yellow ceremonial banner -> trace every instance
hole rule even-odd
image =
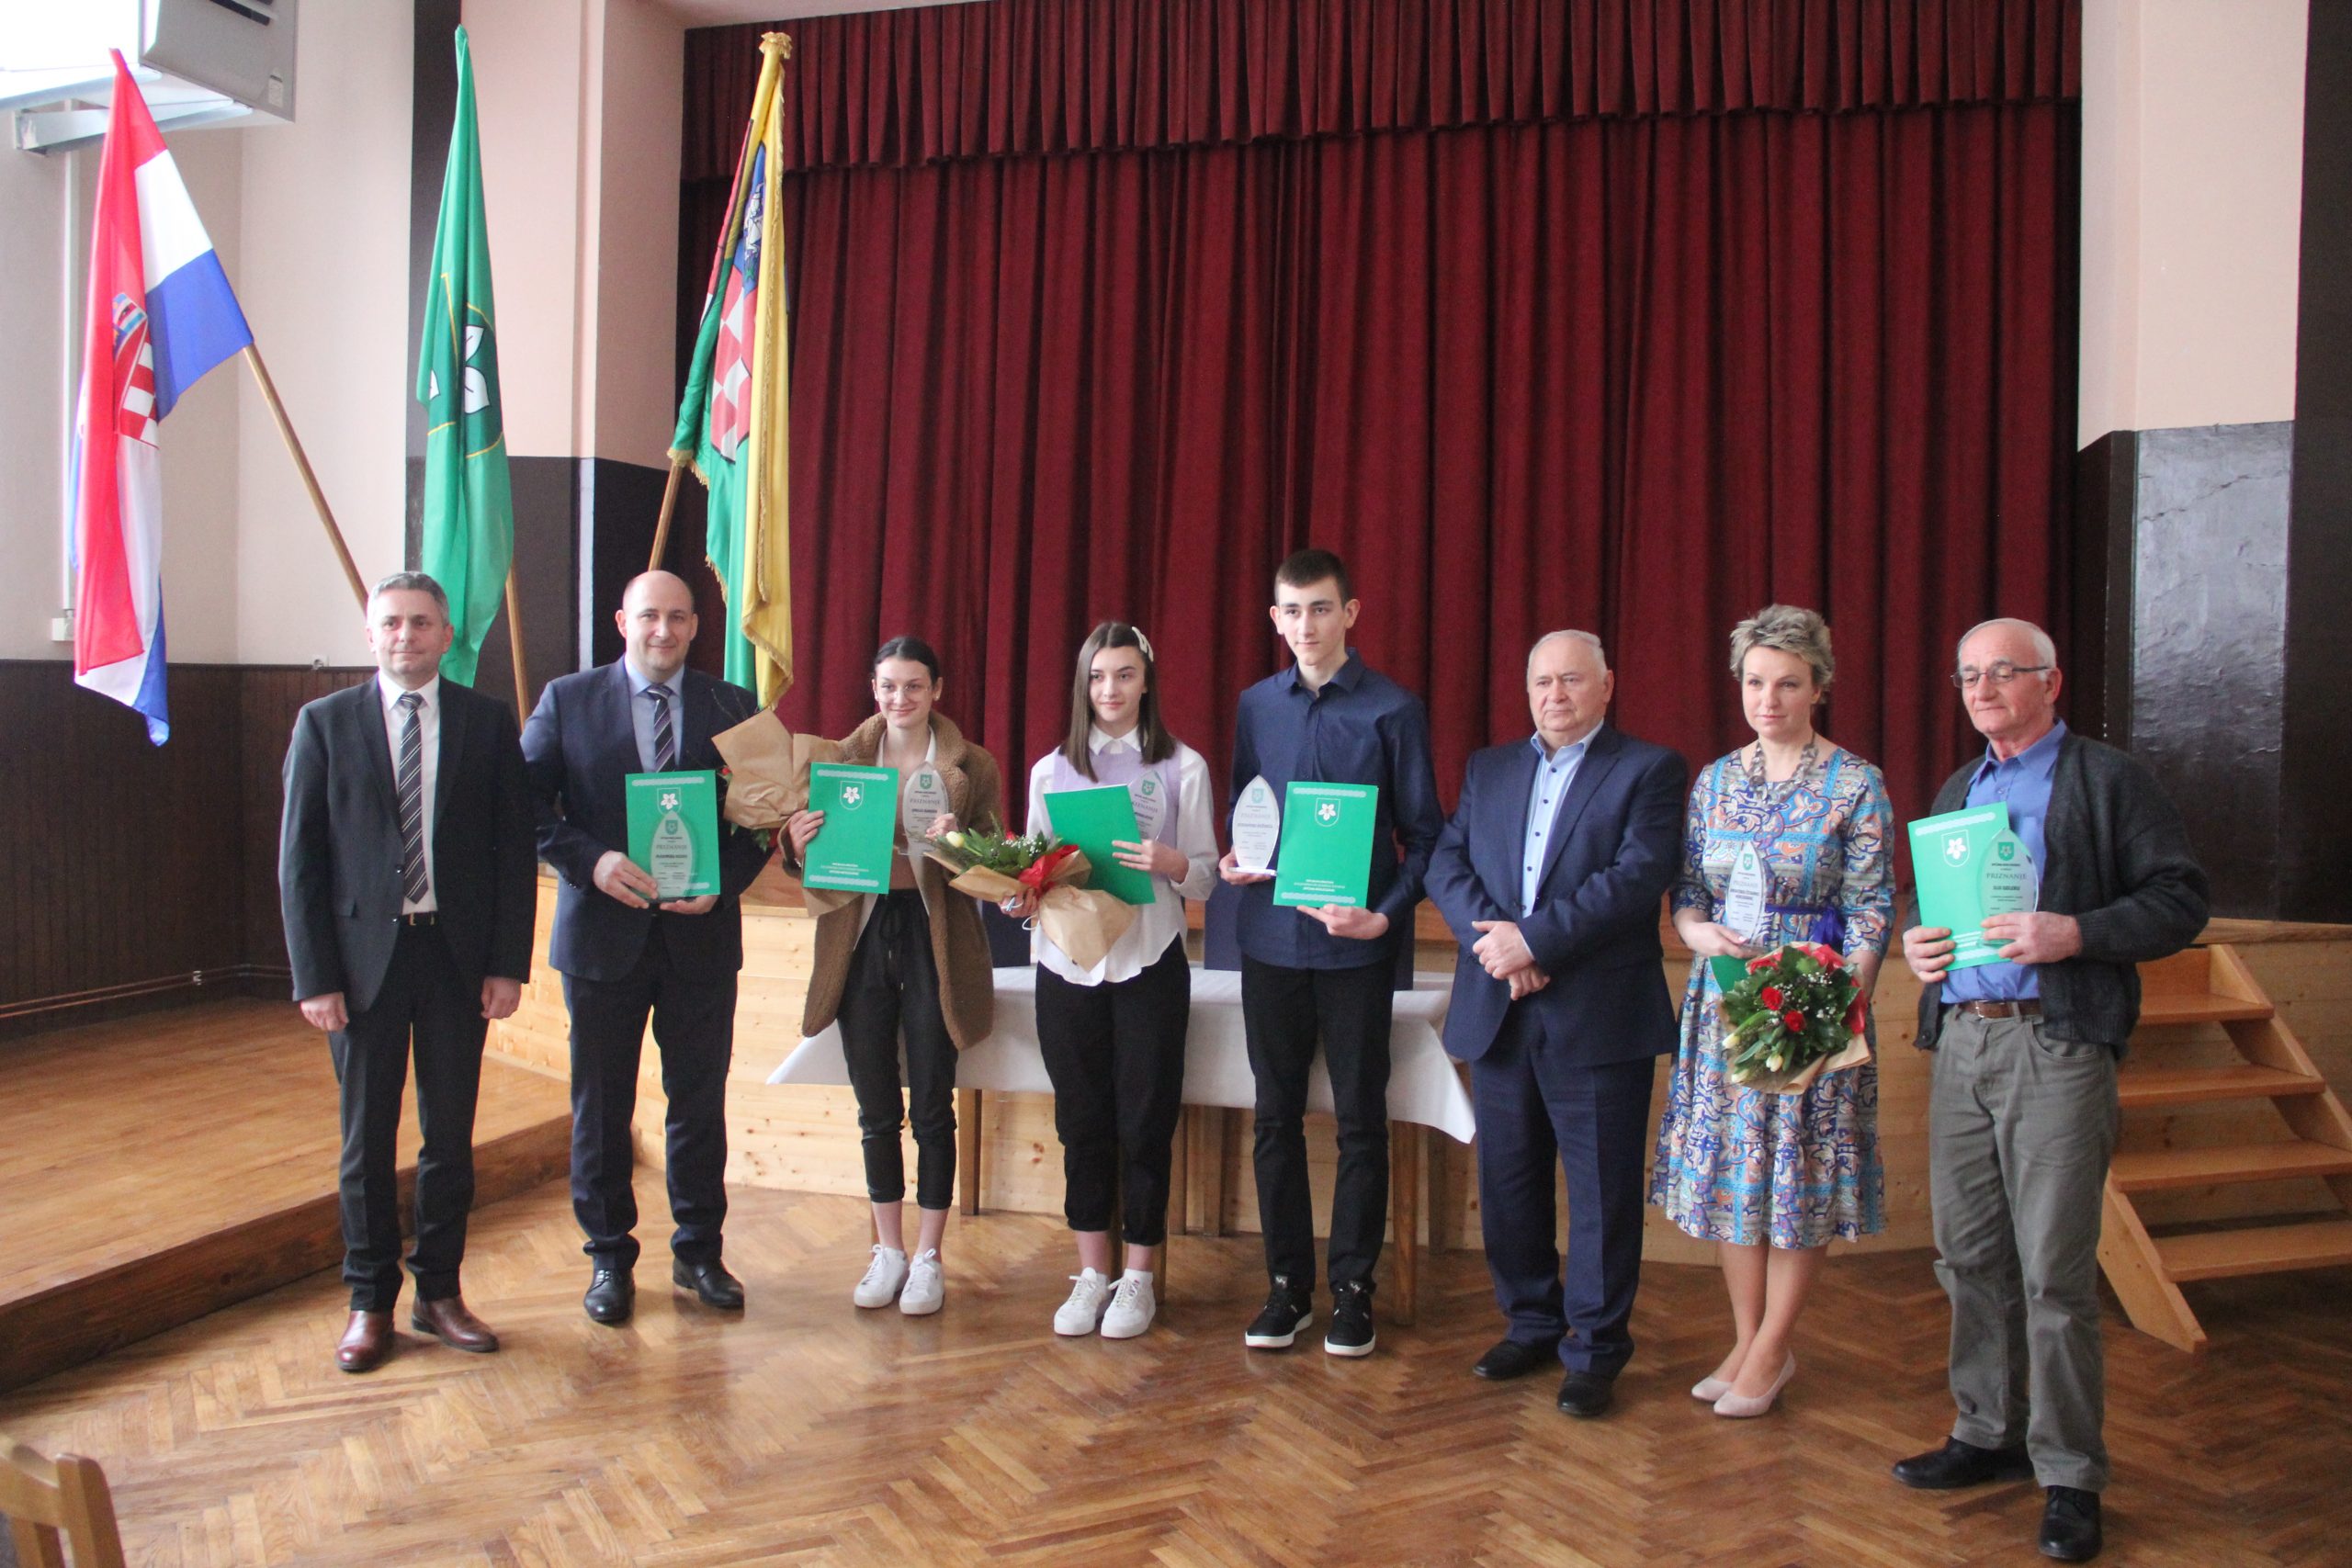
[[[761,99],[763,158],[756,160],[762,233],[758,252],[757,311],[753,326],[740,602],[731,605],[744,637],[756,650],[757,690],[762,705],[772,706],[792,680],[791,589],[789,554],[788,367],[786,249],[781,215],[782,120],[773,95]],[[768,39],[763,38],[763,73],[781,70]],[[786,50],[789,39],[769,35]]]

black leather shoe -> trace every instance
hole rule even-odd
[[[2098,1493],[2064,1486],[2052,1486],[2047,1489],[2047,1504],[2039,1536],[2040,1551],[2050,1558],[2073,1562],[2086,1562],[2098,1556],[2102,1545],[2100,1497]]]
[[[593,1271],[592,1282],[583,1298],[583,1306],[589,1318],[600,1324],[616,1325],[627,1322],[632,1314],[634,1292],[632,1274],[613,1269],[599,1267]]]
[[[1567,1415],[1587,1419],[1598,1417],[1608,1410],[1613,1399],[1613,1378],[1590,1371],[1570,1370],[1565,1376],[1557,1396],[1557,1407]]]
[[[675,1285],[692,1290],[706,1305],[723,1310],[737,1311],[743,1309],[745,1298],[741,1283],[717,1260],[691,1263],[684,1259],[673,1259],[673,1280]]]
[[[1475,1376],[1490,1381],[1506,1381],[1521,1377],[1557,1359],[1556,1348],[1529,1344],[1506,1337],[1491,1347],[1472,1368]]]
[[[1930,1490],[1958,1489],[1991,1483],[2032,1479],[2033,1470],[2023,1445],[1987,1450],[1950,1437],[1941,1448],[1898,1461],[1893,1467],[1894,1477],[1907,1486]]]

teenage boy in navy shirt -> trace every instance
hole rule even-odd
[[[1261,774],[1282,798],[1293,782],[1364,784],[1379,789],[1366,906],[1274,907],[1271,874],[1244,872],[1228,851],[1219,867],[1225,881],[1243,887],[1238,922],[1245,1026],[1256,1088],[1254,1165],[1272,1290],[1244,1337],[1250,1348],[1283,1349],[1312,1322],[1315,1251],[1303,1120],[1317,1041],[1327,1059],[1339,1125],[1339,1156],[1328,1260],[1335,1305],[1324,1348],[1334,1356],[1363,1356],[1374,1349],[1373,1273],[1385,1233],[1388,1176],[1386,1102],[1396,942],[1409,942],[1429,856],[1444,826],[1433,779],[1426,710],[1419,699],[1356,659],[1346,640],[1361,609],[1338,556],[1310,548],[1288,558],[1277,571],[1271,619],[1295,658],[1295,665],[1249,688],[1239,699],[1232,777],[1235,800]]]

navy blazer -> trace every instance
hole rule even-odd
[[[297,1000],[341,991],[352,1013],[373,1005],[392,957],[401,905],[401,844],[395,777],[378,681],[372,674],[365,682],[305,705],[297,718],[284,766],[285,796],[279,868],[284,928]],[[536,889],[532,814],[512,716],[504,704],[445,679],[440,683],[432,861],[439,931],[469,991],[487,977],[529,978]]]
[[[1661,899],[1679,869],[1690,770],[1679,752],[1630,738],[1605,723],[1593,732],[1549,838],[1533,909],[1521,909],[1527,820],[1538,756],[1527,739],[1481,750],[1470,759],[1458,805],[1430,860],[1427,891],[1462,946],[1443,1037],[1450,1055],[1473,1062],[1489,1051],[1511,1006],[1508,983],[1489,976],[1472,952],[1478,920],[1514,920],[1550,985],[1518,1004],[1540,1019],[1547,1043],[1576,1066],[1596,1066],[1660,1055],[1677,1048],[1677,1024],[1663,970],[1658,926]]]
[[[522,750],[537,810],[537,852],[561,876],[549,953],[549,964],[561,973],[605,982],[627,978],[639,959],[655,919],[662,920],[667,960],[681,979],[718,981],[742,966],[739,896],[758,875],[767,858],[753,835],[721,821],[720,894],[713,908],[699,917],[629,908],[594,886],[594,867],[607,851],[628,852],[625,775],[641,771],[630,707],[633,698],[623,660],[550,682],[522,734]],[[718,769],[723,763],[712,738],[760,711],[752,692],[690,669],[679,677],[677,770]]]

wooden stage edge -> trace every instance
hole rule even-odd
[[[343,1250],[336,1192],[337,1122],[334,1077],[323,1041],[283,1003],[225,1000],[50,1033],[0,1048],[0,1387],[10,1390],[339,1264]],[[540,1186],[568,1170],[570,1114],[563,1084],[494,1059],[485,1062],[476,1139],[477,1208]],[[417,1133],[412,1092],[401,1134],[401,1202],[405,1224],[413,1194]]]

